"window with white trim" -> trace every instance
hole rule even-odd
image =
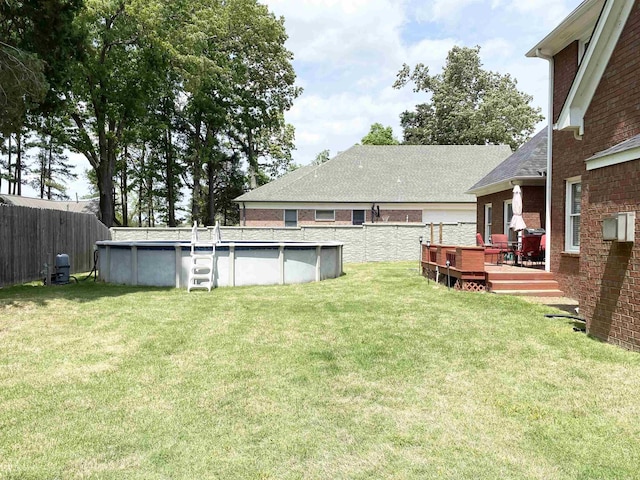
[[[489,203],[484,205],[484,235],[483,239],[487,244],[491,235],[492,217],[492,205],[493,204]]]
[[[518,238],[516,234],[510,227],[510,223],[513,216],[513,207],[511,199],[504,202],[504,214],[503,219],[504,217],[503,233],[507,235],[509,241],[514,241]]]
[[[318,221],[334,221],[335,219],[335,210],[315,210],[315,220]]]
[[[566,180],[566,190],[565,221],[565,251],[572,252],[579,252],[580,246],[580,227],[581,205],[581,177],[575,177]]]
[[[296,210],[284,210],[284,219],[285,227],[297,227],[298,219],[298,211]]]

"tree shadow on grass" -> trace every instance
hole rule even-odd
[[[87,303],[108,298],[116,298],[131,294],[143,292],[169,292],[176,291],[175,287],[134,286],[111,284],[100,282],[94,282],[91,278],[85,281],[73,282],[63,285],[54,285],[46,286],[41,283],[32,283],[4,288],[0,288],[0,314],[5,307],[22,308],[32,305],[46,307],[53,301],[61,299],[80,303]]]

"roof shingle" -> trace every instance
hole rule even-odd
[[[531,139],[520,147],[520,148],[471,187],[469,191],[474,191],[495,184],[505,181],[518,178],[535,177],[540,177],[543,172],[546,172],[547,165],[548,135],[548,129],[545,127]]]
[[[406,145],[384,146],[356,145],[323,164],[306,166],[299,169],[237,198],[236,202],[369,202],[416,203],[431,202],[440,203],[475,202],[475,196],[466,193],[471,185],[512,153],[507,145],[430,145],[426,146]]]

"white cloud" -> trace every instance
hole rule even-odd
[[[435,0],[430,4],[417,9],[417,14],[420,21],[438,22],[442,21],[455,22],[459,21],[465,8],[472,4],[482,2],[482,0]]]
[[[320,151],[329,148],[333,155],[359,142],[375,121],[393,127],[396,137],[401,138],[399,114],[426,100],[426,95],[414,93],[410,87],[395,91],[392,87],[401,64],[425,63],[433,74],[440,72],[449,50],[455,45],[474,46],[480,44],[483,63],[487,69],[510,74],[517,79],[519,89],[534,96],[534,105],[547,109],[547,63],[538,60],[525,58],[524,53],[562,20],[580,0],[378,0],[264,0],[277,15],[283,15],[289,38],[287,45],[294,53],[294,65],[305,91],[285,118],[296,127],[296,144],[295,161],[302,164],[312,161]]]

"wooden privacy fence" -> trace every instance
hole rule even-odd
[[[95,215],[57,210],[41,209],[17,206],[0,205],[0,287],[36,280],[43,277],[42,273],[45,262],[53,266],[55,257],[59,253],[69,254],[72,273],[90,271],[93,266],[93,254],[95,241],[111,239],[109,229],[100,222]]]

